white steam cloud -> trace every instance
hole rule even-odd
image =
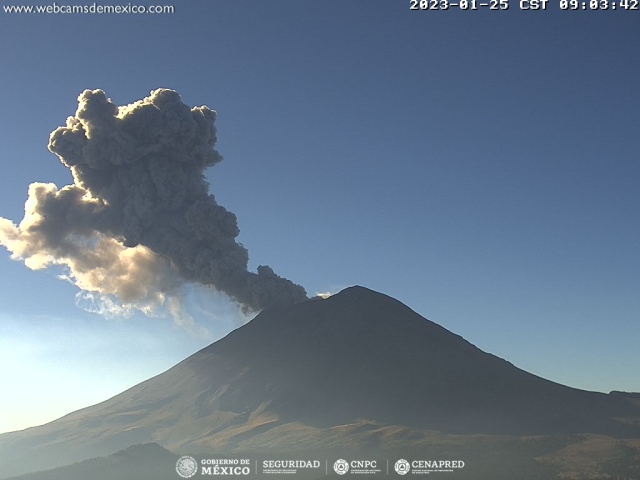
[[[162,305],[179,321],[180,288],[186,281],[208,285],[226,294],[248,311],[296,303],[307,299],[305,289],[278,275],[268,266],[259,266],[256,273],[247,271],[248,251],[235,240],[239,233],[236,216],[217,203],[204,176],[204,170],[223,160],[214,147],[216,141],[215,112],[204,106],[191,108],[184,104],[176,91],[158,88],[148,98],[119,108],[100,90],[86,90],[78,98],[79,104],[75,116],[67,119],[66,126],[57,128],[50,136],[49,148],[72,172],[74,183],[59,189],[54,184],[34,183],[30,185],[23,219],[18,226],[0,217],[0,243],[10,251],[13,259],[22,260],[30,269],[42,269],[54,264],[68,267],[66,278],[83,290],[83,298],[98,302],[101,308],[120,314],[135,309],[151,314]]]

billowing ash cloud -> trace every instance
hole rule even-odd
[[[77,113],[50,135],[49,147],[72,172],[75,183],[59,189],[53,184],[34,183],[30,187],[23,220],[17,226],[5,219],[0,219],[0,243],[9,249],[14,259],[22,259],[29,268],[38,269],[57,264],[69,267],[68,278],[91,296],[95,296],[112,305],[114,296],[124,309],[136,308],[149,313],[161,305],[175,309],[179,288],[185,281],[205,284],[225,293],[248,310],[255,311],[270,307],[295,303],[307,299],[304,288],[275,274],[269,266],[259,266],[256,273],[247,271],[248,251],[235,240],[239,233],[236,216],[217,203],[204,176],[204,170],[223,160],[214,147],[216,141],[215,112],[206,107],[189,108],[175,91],[160,88],[143,100],[121,107],[114,105],[101,90],[86,90],[80,95]]]

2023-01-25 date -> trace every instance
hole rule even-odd
[[[456,7],[465,10],[469,9],[476,10],[480,7],[487,7],[491,10],[509,10],[509,0],[489,0],[488,2],[480,0],[459,0],[456,2],[451,2],[448,0],[410,0],[410,10],[446,10],[452,7]],[[545,2],[549,0],[535,0],[540,2],[544,1]]]

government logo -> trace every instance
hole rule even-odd
[[[189,478],[193,476],[197,473],[198,467],[198,463],[193,457],[189,456],[183,456],[179,458],[176,464],[176,470],[178,474],[183,478]]]
[[[335,472],[339,475],[343,475],[347,473],[349,469],[349,465],[347,461],[343,459],[340,459],[335,462],[333,467]]]
[[[396,472],[400,475],[404,475],[408,473],[410,470],[410,465],[408,461],[404,459],[401,459],[396,462],[394,467]]]

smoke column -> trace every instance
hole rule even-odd
[[[119,108],[100,90],[86,90],[79,96],[77,113],[51,134],[48,147],[73,174],[74,183],[59,189],[54,184],[34,183],[30,185],[23,219],[18,226],[0,217],[0,241],[12,254],[12,258],[23,261],[30,269],[41,269],[51,265],[68,266],[66,278],[82,289],[88,298],[97,299],[103,308],[115,312],[137,309],[149,314],[162,305],[172,311],[179,305],[179,289],[186,281],[208,285],[226,294],[248,311],[296,303],[307,298],[304,288],[278,275],[268,266],[259,266],[256,273],[247,271],[248,251],[235,240],[239,233],[236,216],[217,203],[204,176],[204,170],[220,162],[222,158],[214,148],[216,140],[215,112],[205,106],[191,108],[184,104],[176,91],[158,88],[143,100]]]

